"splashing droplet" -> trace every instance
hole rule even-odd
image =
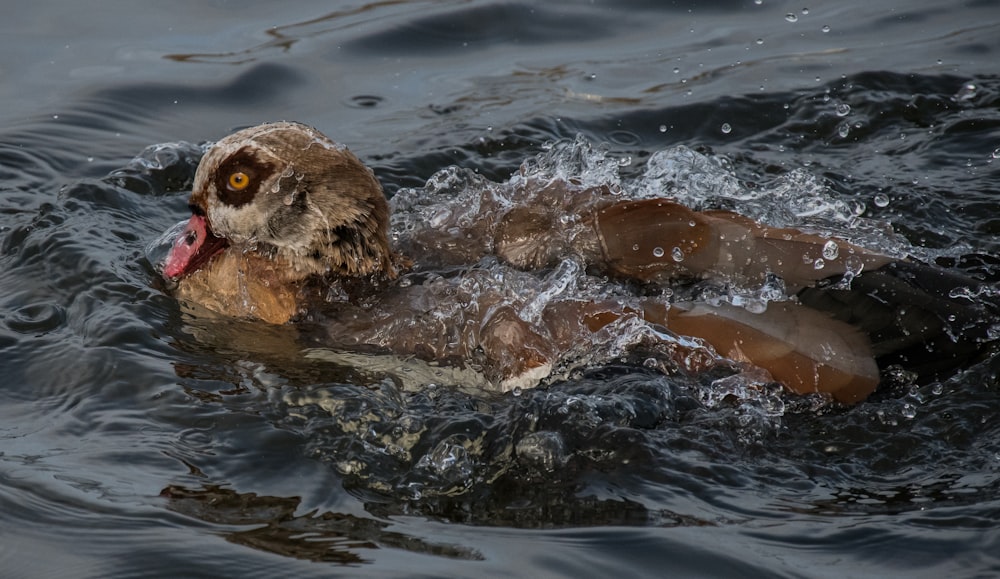
[[[839,253],[839,247],[837,243],[832,240],[828,240],[824,245],[822,249],[822,253],[824,258],[828,260],[834,260],[838,257]]]
[[[952,98],[954,101],[959,102],[969,101],[973,99],[977,96],[977,86],[971,82],[966,82]]]

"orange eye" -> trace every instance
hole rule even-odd
[[[229,175],[228,180],[228,187],[234,191],[240,191],[246,188],[250,182],[250,178],[246,173],[237,171]]]

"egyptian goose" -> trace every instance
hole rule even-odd
[[[694,211],[668,198],[627,200],[603,187],[585,187],[560,179],[543,182],[520,180],[505,197],[488,188],[390,236],[390,207],[373,172],[348,150],[309,126],[281,121],[245,129],[223,138],[206,152],[197,170],[190,200],[191,218],[172,246],[163,267],[163,276],[176,281],[176,296],[224,314],[282,324],[312,310],[320,311],[333,345],[376,349],[477,370],[497,389],[536,385],[573,357],[581,357],[595,335],[607,337],[628,324],[643,326],[644,346],[652,345],[674,367],[694,367],[691,343],[708,343],[723,357],[760,367],[794,393],[824,392],[841,402],[854,403],[867,397],[880,382],[876,356],[899,350],[868,336],[887,338],[883,326],[868,328],[860,318],[880,304],[879,291],[897,296],[912,270],[935,280],[935,268],[903,262],[838,239],[762,225],[729,211]],[[788,296],[754,312],[734,305],[665,298],[661,289],[684,280],[716,279],[744,287],[762,283],[780,276]],[[569,267],[618,281],[618,292],[574,293],[538,289],[553,271]],[[871,281],[863,292],[828,283],[847,274]],[[965,320],[979,316],[957,304],[949,314]],[[979,345],[978,339],[961,344],[963,352]],[[959,276],[949,287],[971,281]],[[934,318],[936,302],[926,308]],[[485,266],[492,258],[500,269]]]

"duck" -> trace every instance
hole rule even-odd
[[[932,266],[866,249],[837,237],[763,224],[728,210],[693,210],[669,197],[629,199],[605,185],[586,185],[570,179],[519,180],[500,195],[495,187],[469,188],[469,198],[438,204],[432,217],[389,231],[394,212],[411,210],[425,200],[397,194],[391,205],[373,171],[345,147],[307,124],[275,122],[238,130],[209,147],[196,170],[189,204],[191,215],[171,245],[161,270],[179,300],[228,316],[281,325],[321,317],[330,347],[411,356],[448,367],[472,369],[490,387],[504,392],[552,381],[575,362],[596,363],[636,347],[652,353],[665,371],[699,372],[721,360],[755,370],[793,394],[817,393],[844,404],[856,404],[875,391],[887,366],[911,364],[927,376],[981,353],[997,314],[991,305],[955,298],[956,288],[981,289],[980,281]],[[778,281],[782,295],[755,309],[670,288],[723,284],[756,288]]]

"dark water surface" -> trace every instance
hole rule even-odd
[[[190,315],[169,296],[146,258],[145,247],[186,214],[186,197],[202,143],[257,122],[286,119],[312,123],[371,163],[390,195],[456,164],[501,182],[534,156],[588,178],[637,183],[650,159],[690,159],[690,169],[661,182],[666,193],[740,207],[760,217],[788,211],[805,223],[818,202],[824,225],[852,238],[995,280],[1000,272],[1000,6],[991,0],[846,2],[596,0],[589,2],[390,1],[386,2],[105,2],[24,4],[6,10],[0,80],[0,577],[640,576],[981,577],[1000,575],[1000,357],[989,357],[936,384],[887,386],[854,409],[831,408],[809,399],[726,391],[724,377],[666,377],[627,360],[543,389],[502,396],[442,387],[405,391],[391,372],[304,356],[296,330]],[[725,183],[769,195],[726,198]],[[873,239],[880,223],[890,223],[897,235]]]

